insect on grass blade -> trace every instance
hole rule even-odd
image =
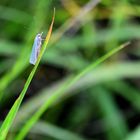
[[[34,40],[34,45],[33,43],[32,51],[30,57],[30,61],[29,62],[34,65],[35,65],[36,62],[41,48],[42,42],[42,36],[43,32],[38,34],[37,34]]]

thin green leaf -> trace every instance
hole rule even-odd
[[[41,121],[37,123],[33,128],[31,132],[33,134],[40,134],[45,136],[49,136],[58,140],[85,140],[85,139],[78,135],[65,129],[59,127],[52,124]]]
[[[37,121],[40,117],[45,111],[60,95],[65,94],[63,93],[67,91],[65,90],[67,90],[73,85],[83,76],[88,73],[93,69],[104,61],[111,56],[116,53],[130,43],[126,43],[114,49],[106,54],[102,57],[100,58],[95,62],[94,62],[78,74],[69,80],[61,87],[54,93],[52,95],[45,104],[43,104],[37,112],[28,120],[19,133],[16,137],[15,140],[23,140],[29,131],[32,127]]]
[[[50,38],[52,31],[52,29],[54,21],[54,14],[53,17],[52,22],[51,24],[47,35],[45,41],[43,45],[40,53],[38,57],[38,59],[29,76],[20,95],[15,102],[10,110],[3,123],[0,129],[0,140],[5,140],[8,132],[13,122],[19,108],[22,101],[29,86],[34,75],[36,71],[40,61],[44,53]],[[55,15],[55,10],[54,13]]]
[[[120,62],[118,63],[114,63],[108,66],[104,65],[100,66],[89,73],[72,86],[65,94],[65,96],[59,96],[59,97],[50,107],[57,103],[58,103],[65,99],[78,93],[83,90],[101,83],[104,83],[108,81],[114,81],[115,79],[115,82],[112,82],[114,88],[112,89],[116,91],[116,88],[118,88],[116,85],[116,80],[126,78],[138,78],[140,77],[140,73],[139,71],[140,67],[140,63],[138,62]],[[35,111],[43,104],[48,100],[50,96],[70,78],[70,76],[68,76],[68,77],[64,79],[54,83],[53,85],[43,89],[35,96],[30,99],[24,103],[20,109],[16,118],[13,126],[12,129],[18,125],[23,122]],[[120,94],[133,105],[139,110],[140,108],[140,101],[139,103],[140,98],[139,91],[136,91],[139,93],[135,93],[137,92],[129,89],[132,87],[129,87],[128,91],[121,88],[123,87],[121,86],[120,90],[117,89],[117,91],[116,93]],[[129,90],[130,97],[129,98],[127,94]],[[121,89],[121,93],[117,93],[120,92]],[[125,92],[125,94],[123,93],[122,92]],[[132,96],[133,93],[133,98]],[[24,115],[23,113],[24,111]]]
[[[140,126],[138,125],[136,129],[135,127],[135,130],[128,134],[125,140],[140,140]]]

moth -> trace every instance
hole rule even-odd
[[[35,65],[36,62],[38,58],[38,54],[39,55],[42,43],[42,39],[43,41],[42,37],[43,31],[42,33],[38,33],[35,38],[34,41],[31,53],[30,57],[30,61],[29,62],[34,65]]]

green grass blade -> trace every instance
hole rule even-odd
[[[54,21],[54,15],[52,21],[52,22],[50,26],[49,30],[44,43],[42,47],[41,51],[38,57],[38,59],[29,76],[27,80],[21,93],[13,105],[5,119],[0,129],[0,140],[5,140],[8,132],[11,126],[16,115],[20,105],[22,101],[29,86],[34,75],[36,71],[40,61],[44,53],[50,38],[51,34]],[[55,15],[55,10],[54,13]]]
[[[86,140],[86,139],[72,132],[62,128],[49,123],[43,122],[44,121],[39,121],[33,128],[31,132],[33,135],[36,134],[44,135],[45,136],[49,136],[55,139],[60,140]]]
[[[126,136],[125,140],[139,140],[140,138],[140,126],[138,125],[135,129]]]
[[[139,78],[140,77],[140,73],[139,71],[140,67],[140,63],[138,62],[121,62],[117,63],[114,63],[107,66],[106,65],[106,64],[98,66],[98,67],[89,73],[85,75],[85,76],[72,86],[65,92],[65,96],[61,95],[50,107],[48,108],[53,107],[54,104],[58,104],[64,100],[65,100],[70,97],[80,93],[80,91],[86,90],[86,89],[94,86],[98,84],[104,83],[109,81],[113,84],[112,88],[111,85],[108,87],[106,83],[106,88],[110,88],[116,93],[120,92],[119,94],[129,101],[132,106],[136,107],[137,110],[140,110],[140,99],[139,90],[135,89],[134,91],[131,86],[127,90],[121,89],[124,88],[128,88],[124,86],[121,86],[120,90],[116,89],[119,87],[115,85],[117,84],[118,85],[116,80],[135,78]],[[65,83],[65,81],[69,79],[70,77],[69,75],[68,77],[64,79],[54,83],[52,86],[47,87],[38,92],[38,94],[25,102],[26,103],[23,103],[16,117],[14,124],[12,128],[13,129],[23,122],[33,113],[37,110],[38,110],[40,106],[44,104],[55,91]],[[129,95],[127,95],[127,94],[129,90]],[[132,96],[133,93],[133,98]],[[24,115],[23,113],[24,111]]]
[[[78,74],[71,79],[67,81],[63,86],[62,84],[62,87],[54,93],[53,94],[48,100],[45,104],[43,104],[37,112],[28,120],[19,133],[16,137],[15,140],[20,140],[24,139],[27,134],[31,128],[37,121],[47,108],[61,95],[65,93],[64,92],[77,82],[81,77],[88,73],[93,69],[104,61],[111,56],[116,53],[123,48],[129,44],[130,43],[126,43],[114,49],[106,54],[102,57],[100,58],[95,62],[94,62]]]

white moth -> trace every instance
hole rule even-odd
[[[35,65],[36,62],[39,54],[40,52],[41,47],[42,43],[42,36],[43,32],[38,34],[37,34],[34,40],[34,45],[33,43],[32,51],[30,57],[30,61],[29,62],[34,65]]]

